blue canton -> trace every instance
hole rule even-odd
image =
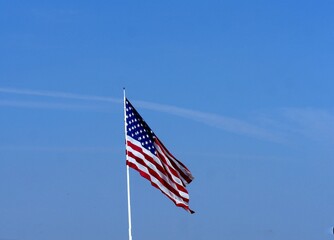
[[[156,154],[156,149],[154,145],[154,140],[155,136],[153,132],[146,123],[140,115],[134,108],[130,102],[126,99],[126,129],[127,135],[131,137],[141,143],[142,147],[143,147],[148,150],[153,154]]]

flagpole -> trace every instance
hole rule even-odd
[[[131,215],[131,210],[130,193],[130,180],[129,167],[130,166],[126,165],[127,177],[127,195],[128,213],[128,223],[129,229],[128,227],[129,235],[129,240],[132,240],[132,232]],[[126,99],[125,88],[123,88],[124,102],[124,124],[125,136],[126,148],[127,150],[127,146],[126,133],[127,132],[126,125]]]

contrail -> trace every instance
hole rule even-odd
[[[166,113],[189,119],[206,124],[207,125],[222,129],[231,132],[239,134],[247,135],[276,142],[283,142],[283,137],[266,129],[257,126],[241,120],[229,117],[219,115],[211,113],[204,112],[182,108],[174,106],[159,104],[149,102],[141,101],[133,101],[139,106],[143,108]]]
[[[29,151],[50,152],[122,152],[123,149],[117,149],[109,147],[105,147],[99,146],[101,147],[95,146],[81,147],[77,147],[47,146],[28,146],[12,145],[6,146],[0,146],[0,150],[3,151]],[[0,240],[2,240],[1,237]]]
[[[57,98],[73,99],[84,100],[102,101],[109,102],[118,103],[122,103],[122,100],[114,98],[89,95],[76,94],[72,93],[64,92],[44,91],[39,91],[26,89],[6,88],[0,87],[0,92],[3,93],[7,93],[23,95],[37,96],[41,96]]]
[[[42,109],[49,109],[70,110],[75,110],[102,111],[106,111],[109,110],[105,107],[96,105],[78,104],[71,104],[65,103],[67,104],[61,103],[44,102],[30,101],[26,101],[0,100],[0,106],[11,107],[27,108]]]
[[[282,142],[284,137],[267,129],[262,128],[248,122],[237,119],[216,114],[198,111],[174,106],[143,101],[133,101],[137,106],[146,109],[170,114],[191,120],[203,123],[203,124],[241,135],[246,135],[275,142]],[[0,86],[0,93],[5,93],[22,95],[50,97],[55,98],[72,99],[92,101],[100,101],[121,104],[123,100],[115,98],[90,95],[85,95],[65,92],[43,91],[39,91],[27,89],[5,88]],[[63,104],[32,102],[10,101],[0,101],[0,105],[7,106],[20,107],[43,108],[74,109],[98,110],[97,106],[69,105]],[[98,108],[101,110],[104,108]]]

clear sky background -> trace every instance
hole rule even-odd
[[[136,172],[131,170],[131,184],[134,240],[203,239],[297,240],[332,239],[331,228],[334,224],[334,190],[333,186],[334,152],[334,71],[334,2],[330,0],[249,1],[245,0],[207,1],[36,1],[0,0],[0,240],[128,240],[126,180],[122,88],[126,87],[128,97],[150,126],[173,154],[189,167],[196,179],[189,185],[190,207],[197,212],[193,215],[176,206]]]

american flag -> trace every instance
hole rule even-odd
[[[130,167],[136,170],[145,178],[151,182],[151,185],[157,188],[175,203],[175,205],[183,208],[189,212],[194,213],[189,207],[189,196],[186,187],[193,179],[191,172],[178,160],[169,152],[132,105],[127,98],[125,100],[125,105],[126,111],[125,115],[126,133],[126,164]]]

